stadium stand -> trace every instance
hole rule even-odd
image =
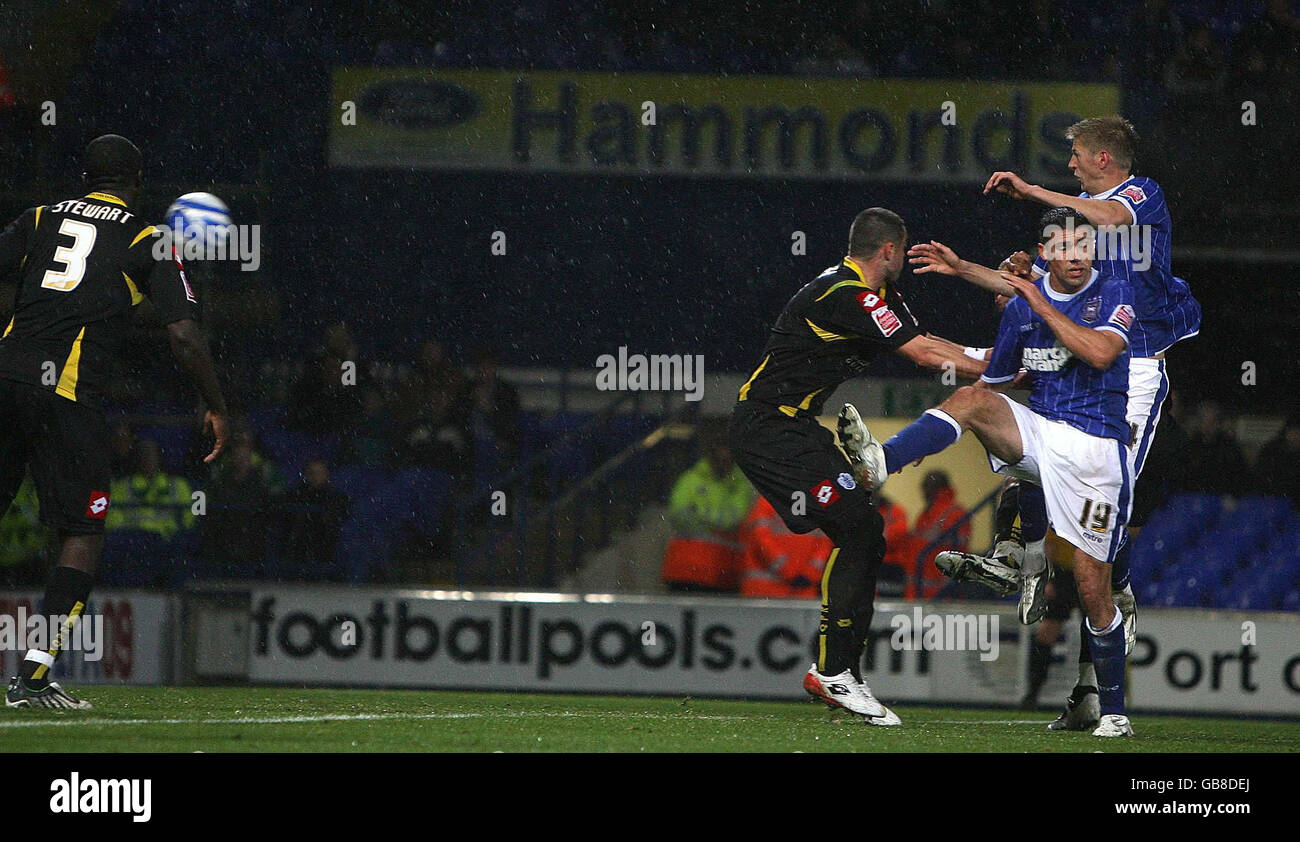
[[[868,3],[800,3],[798,26],[789,26],[790,4],[761,0],[724,10],[706,25],[646,27],[638,12],[606,4],[528,0],[506,4],[504,13],[462,0],[421,16],[394,0],[338,8],[322,16],[287,0],[251,0],[238,6],[247,20],[298,33],[293,39],[224,36],[219,12],[193,1],[130,0],[103,30],[69,33],[89,46],[84,63],[67,65],[62,112],[72,130],[43,135],[33,102],[9,81],[24,71],[22,45],[0,34],[0,165],[17,176],[0,193],[6,220],[59,185],[92,126],[138,126],[136,141],[149,152],[150,214],[194,184],[219,184],[239,217],[261,223],[277,244],[257,274],[222,265],[200,280],[220,348],[265,481],[269,532],[283,522],[282,495],[313,457],[327,460],[334,485],[354,502],[323,575],[358,583],[404,575],[392,560],[413,548],[446,562],[450,533],[470,540],[469,557],[493,548],[483,513],[504,476],[525,492],[512,500],[510,549],[548,532],[551,556],[582,531],[547,504],[572,491],[581,501],[611,494],[593,475],[669,418],[651,408],[602,413],[523,396],[507,435],[472,423],[456,400],[433,436],[464,436],[450,466],[413,460],[397,429],[412,371],[420,370],[421,346],[435,327],[442,343],[436,356],[467,381],[481,337],[493,336],[503,367],[554,370],[622,344],[684,345],[708,337],[711,370],[738,370],[749,364],[756,332],[792,280],[808,273],[787,254],[791,187],[771,182],[724,190],[636,179],[331,171],[324,168],[323,109],[334,66],[476,68],[910,78],[1108,80],[1122,86],[1124,109],[1161,154],[1144,163],[1164,181],[1177,209],[1179,242],[1193,248],[1231,241],[1246,249],[1269,245],[1300,222],[1300,168],[1264,168],[1260,161],[1290,159],[1298,105],[1300,24],[1285,3],[1144,2],[1139,10],[1119,0],[1053,9],[1050,26],[1025,26],[1026,11],[983,0],[928,4],[920,12],[899,0],[878,4],[910,19],[906,28],[867,27]],[[1135,575],[1149,604],[1294,610],[1300,605],[1300,520],[1282,485],[1262,461],[1253,480],[1224,495],[1199,494],[1195,479],[1153,517],[1134,550]],[[1286,339],[1294,301],[1286,265],[1240,267],[1204,251],[1178,261],[1189,277],[1229,281],[1195,287],[1217,322],[1171,364],[1189,400],[1214,399],[1237,415],[1276,416],[1289,398],[1295,352]],[[136,355],[111,410],[133,436],[157,441],[167,470],[208,491],[216,480],[199,462],[194,417],[156,331],[139,330]],[[115,584],[156,585],[208,577],[274,578],[278,549],[269,536],[262,556],[227,560],[196,527],[169,538],[129,530],[111,533],[103,567]],[[295,410],[312,420],[294,394],[340,319],[364,380],[343,433],[290,423]],[[425,241],[432,230],[463,239],[470,212],[494,218],[530,246],[503,280],[498,264],[420,249],[375,260],[374,230],[400,241]],[[872,195],[912,219],[941,206],[958,250],[988,253],[992,215],[978,196],[954,196],[950,186],[878,184]],[[1219,104],[1251,98],[1270,110],[1244,158],[1192,141]],[[973,292],[917,289],[918,304],[972,344],[991,334],[992,316]],[[663,468],[641,454],[618,464],[607,480],[627,491],[627,524],[642,507],[666,501]],[[1292,361],[1248,390],[1231,373],[1197,376],[1225,343],[1247,343],[1244,359]],[[697,228],[688,247],[659,248],[654,268],[626,266],[622,256],[680,240],[682,228]],[[827,183],[818,203],[836,209],[860,202],[862,185]],[[701,279],[735,278],[735,296],[702,289]],[[483,290],[503,282],[542,294],[485,296]],[[592,278],[608,281],[629,294],[592,298]],[[1020,48],[993,56],[980,45],[1011,37]],[[1244,303],[1231,290],[1245,276],[1257,294]],[[1203,182],[1229,180],[1234,186],[1227,201]],[[1189,223],[1213,206],[1215,231]],[[464,396],[435,376],[421,387]],[[416,567],[414,581],[429,581],[432,563]],[[1070,50],[1045,50],[1066,32]],[[191,85],[192,66],[203,67],[204,85]]]

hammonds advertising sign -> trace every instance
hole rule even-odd
[[[357,68],[335,68],[330,118],[330,164],[343,167],[400,167],[620,174],[656,174],[737,177],[983,182],[993,170],[1014,169],[1033,181],[1071,181],[1065,166],[1070,148],[1063,129],[1085,116],[1117,112],[1120,99],[1115,85],[1066,83],[997,83],[958,81],[814,79],[782,77]]]

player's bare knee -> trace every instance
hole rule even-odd
[[[946,413],[964,427],[968,427],[973,419],[978,413],[980,402],[980,393],[983,391],[970,386],[961,386],[952,395],[942,403],[937,408]]]

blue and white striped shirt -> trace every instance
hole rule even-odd
[[[1185,280],[1171,274],[1172,223],[1163,191],[1153,179],[1135,176],[1098,195],[1080,193],[1080,197],[1119,202],[1130,212],[1132,224],[1098,232],[1098,254],[1094,266],[1104,274],[1127,280],[1132,286],[1138,320],[1131,331],[1130,350],[1133,357],[1150,357],[1162,352],[1181,340],[1195,336],[1201,328],[1201,309]],[[1034,263],[1034,276],[1046,275],[1046,262],[1040,256]]]
[[[1101,371],[1074,357],[1039,316],[1032,312],[1024,298],[1015,297],[1005,307],[990,361],[982,380],[993,384],[1011,381],[1022,367],[1034,375],[1028,406],[1047,419],[1063,421],[1087,434],[1116,439],[1127,445],[1132,435],[1126,419],[1129,365],[1129,352],[1125,349],[1107,369]],[[1077,325],[1116,333],[1129,342],[1135,319],[1133,290],[1123,278],[1103,275],[1094,267],[1089,283],[1073,294],[1063,294],[1051,288],[1046,276],[1036,282],[1053,306]]]

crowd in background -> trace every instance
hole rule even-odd
[[[746,597],[818,598],[821,574],[834,547],[821,531],[795,535],[768,501],[759,495],[732,460],[728,447],[716,440],[704,445],[704,456],[675,482],[666,514],[672,529],[660,576],[670,589],[681,592],[738,593]],[[1167,424],[1161,434],[1177,437],[1179,457],[1165,493],[1284,497],[1300,512],[1300,413],[1287,418],[1278,434],[1265,444],[1254,461],[1249,460],[1220,405],[1210,401],[1200,404],[1186,425]],[[930,470],[920,483],[925,505],[909,529],[907,512],[884,494],[876,494],[876,506],[883,519],[887,550],[879,577],[881,592],[908,598],[936,596],[947,582],[935,567],[935,558],[942,549],[971,550],[971,524],[947,473]]]
[[[1291,0],[1202,0],[1009,5],[988,0],[814,0],[794,5],[767,0],[717,7],[701,17],[688,2],[654,3],[643,9],[553,0],[484,4],[461,0],[428,5],[372,0],[329,8],[262,0],[212,10],[190,1],[128,0],[69,70],[60,119],[114,119],[138,128],[136,139],[150,154],[149,176],[267,184],[282,218],[292,218],[298,180],[327,170],[320,121],[331,68],[345,65],[766,74],[859,77],[1109,81],[1122,85],[1124,109],[1157,150],[1168,186],[1195,185],[1203,196],[1181,195],[1178,209],[1202,202],[1295,200],[1285,187],[1300,169],[1277,167],[1293,153],[1292,114],[1300,91],[1300,19]],[[116,467],[109,528],[150,532],[174,541],[201,532],[200,555],[256,559],[268,536],[283,544],[288,566],[306,569],[335,553],[340,530],[361,501],[335,487],[339,469],[434,470],[476,489],[524,456],[518,391],[498,376],[499,353],[488,348],[452,356],[439,338],[427,338],[409,361],[370,359],[358,346],[375,347],[373,325],[356,327],[360,344],[346,324],[297,326],[319,337],[299,352],[284,354],[279,323],[252,326],[231,315],[212,332],[237,412],[229,454],[211,470],[201,464],[205,444],[195,428],[180,447],[157,440],[149,423],[117,423],[111,443]],[[1223,494],[1270,493],[1300,500],[1300,416],[1293,416],[1251,463],[1232,432],[1231,408],[1206,402],[1179,416],[1188,442],[1177,488]],[[42,201],[48,181],[69,172],[59,159],[79,153],[83,137],[49,131],[11,72],[21,57],[14,32],[0,33],[0,171],[37,180]],[[187,388],[157,341],[124,375],[114,401],[117,413],[187,416]],[[1245,160],[1213,145],[1206,114],[1228,100],[1268,102],[1261,127],[1278,132],[1278,154]],[[0,561],[8,566],[41,552],[34,497],[29,482],[0,526]],[[254,287],[272,296],[322,279],[305,267],[285,262],[221,291],[238,300]],[[727,528],[754,535],[780,531],[771,514],[748,505]],[[926,532],[886,502],[881,511],[897,539]],[[279,430],[331,443],[319,453],[291,452]],[[249,27],[294,31],[296,38],[248,38]],[[191,507],[195,491],[205,492],[210,514],[197,521]],[[168,81],[184,85],[188,96],[151,92]],[[1259,226],[1240,226],[1214,240],[1253,236]],[[1198,235],[1189,225],[1178,234],[1184,244]],[[1233,184],[1230,197],[1204,184]],[[517,344],[505,362],[524,364]],[[100,80],[110,80],[118,96],[106,96]],[[322,295],[336,312],[347,302]],[[287,257],[311,260],[311,249]]]
[[[691,593],[732,593],[750,597],[787,598],[819,598],[821,576],[835,546],[821,530],[795,534],[768,500],[760,496],[733,460],[729,447],[715,436],[702,441],[703,457],[675,481],[665,514],[673,533],[666,548],[660,577],[671,591]],[[876,494],[876,506],[883,519],[886,550],[879,578],[882,592],[911,598],[936,595],[944,583],[933,561],[942,549],[969,549],[971,524],[946,471],[929,471],[921,481],[925,506],[909,529],[905,508],[886,496]],[[804,505],[817,505],[806,498]]]
[[[115,415],[109,446],[112,470],[111,503],[105,526],[110,534],[125,530],[148,533],[164,541],[192,544],[193,553],[215,565],[264,563],[270,547],[277,548],[279,579],[318,579],[335,559],[343,526],[353,514],[355,501],[333,484],[330,473],[337,468],[363,468],[389,475],[408,469],[435,471],[471,488],[511,467],[520,456],[520,403],[517,388],[499,377],[494,353],[486,347],[477,352],[469,366],[448,359],[439,341],[427,338],[410,364],[376,366],[360,360],[346,324],[339,322],[325,329],[320,345],[306,350],[300,369],[281,390],[284,403],[234,412],[226,452],[210,466],[203,463],[212,441],[195,422],[180,430],[173,425],[187,417],[174,415],[168,428],[144,418],[134,426],[125,415]],[[0,522],[0,569],[37,563],[45,548],[45,534],[38,524],[36,491],[29,476],[9,512]],[[251,415],[274,419],[260,432]],[[159,439],[166,430],[167,459]]]

